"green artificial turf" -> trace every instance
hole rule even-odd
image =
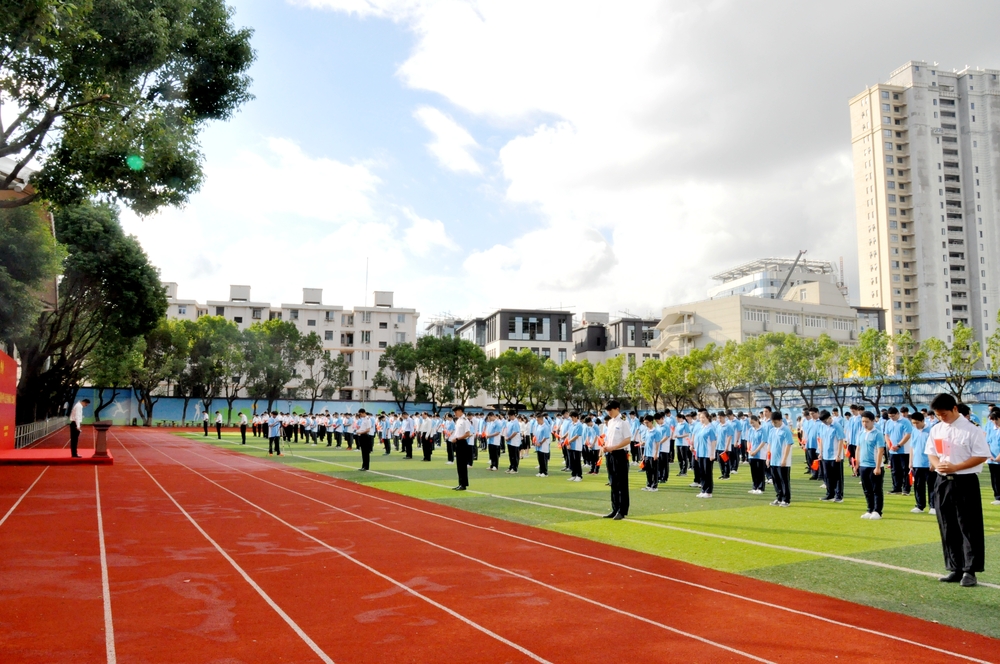
[[[383,457],[379,445],[372,456],[371,473],[358,472],[360,452],[321,446],[285,445],[286,456],[270,458],[293,466],[393,492],[462,509],[823,594],[1000,638],[1000,589],[985,586],[969,589],[938,582],[936,578],[817,555],[830,554],[938,574],[944,571],[936,519],[928,514],[910,514],[914,498],[886,495],[884,520],[872,522],[860,519],[865,503],[857,478],[845,477],[845,501],[840,504],[820,502],[821,484],[806,478],[798,449],[792,471],[792,507],[772,507],[773,494],[750,495],[750,472],[746,464],[729,481],[716,481],[713,499],[696,499],[697,490],[687,487],[693,476],[678,479],[674,463],[670,481],[655,493],[641,491],[646,476],[634,467],[630,475],[630,518],[618,523],[596,517],[611,509],[606,474],[585,477],[581,483],[568,482],[555,453],[548,478],[537,478],[534,457],[523,459],[519,475],[505,475],[506,461],[498,472],[489,472],[486,452],[470,470],[470,492],[452,492],[457,477],[454,465],[447,465],[444,449],[436,450],[432,463],[421,462],[419,450],[411,461],[396,452]],[[980,581],[1000,585],[1000,507],[990,505],[989,481],[983,476],[987,571],[979,575]],[[239,434],[225,433],[222,441],[188,433],[187,437],[256,456],[266,456],[266,440],[249,438],[247,447],[238,444]],[[763,547],[758,542],[801,551]]]

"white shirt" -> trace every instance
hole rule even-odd
[[[456,419],[454,431],[452,432],[451,439],[453,442],[457,442],[461,437],[471,433],[471,425],[468,419],[464,415],[457,420]],[[470,436],[464,441],[470,444],[474,444],[474,438]]]
[[[986,435],[984,431],[960,415],[953,424],[947,424],[942,421],[933,426],[927,440],[925,451],[927,455],[937,456],[940,460],[954,464],[961,464],[973,457],[991,457],[990,450],[986,440]],[[982,469],[982,464],[958,471],[952,474],[979,474]],[[937,448],[939,441],[942,448],[940,453]]]
[[[356,435],[363,435],[370,434],[372,429],[372,422],[370,417],[366,416],[357,418],[357,422]]]
[[[242,412],[240,415],[240,424],[245,426],[248,422],[246,415]]]
[[[217,424],[221,424],[223,421],[223,419],[220,412],[220,414],[217,414],[216,417],[215,421]]]
[[[82,402],[77,402],[71,410],[70,417],[70,421],[76,424],[78,429],[82,426],[82,418],[83,406]]]
[[[620,418],[613,418],[607,425],[605,435],[605,445],[613,449],[617,448],[624,442],[630,441],[631,434],[629,422],[625,421]]]

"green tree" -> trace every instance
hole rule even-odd
[[[871,404],[877,413],[880,409],[880,405],[891,370],[894,365],[894,358],[889,335],[884,331],[869,327],[858,336],[858,343],[852,350],[850,365],[851,369],[851,382],[861,400]]]
[[[538,362],[534,366],[534,370],[531,374],[527,396],[528,404],[533,411],[544,411],[555,395],[557,378],[557,368],[554,362],[548,358],[538,358]]]
[[[232,328],[227,328],[227,341],[224,352],[220,356],[222,379],[222,396],[227,404],[226,426],[232,426],[233,404],[241,392],[247,388],[250,379],[251,365],[250,357],[251,351],[251,335],[246,331],[239,331],[234,324]]]
[[[490,384],[498,400],[509,406],[521,405],[526,401],[531,385],[531,377],[535,372],[539,358],[528,349],[524,349],[519,352],[512,350],[508,350],[501,354],[490,363],[491,377]]]
[[[987,368],[988,374],[992,381],[1000,384],[1000,312],[998,312],[994,331],[987,340],[987,348],[986,353],[988,360],[988,366]]]
[[[138,359],[136,339],[124,339],[116,335],[110,334],[100,339],[85,361],[82,377],[89,382],[95,391],[96,402],[93,407],[93,416],[95,421],[100,419],[101,412],[116,400],[121,390],[130,384],[131,372]]]
[[[267,399],[267,411],[273,410],[274,402],[282,397],[286,386],[295,377],[295,368],[299,360],[299,341],[301,334],[292,322],[275,319],[252,324],[248,331],[248,346],[249,368],[248,394],[255,399]]]
[[[669,355],[663,358],[661,368],[663,390],[665,403],[678,412],[688,404],[701,405],[703,401],[704,387],[707,383],[707,373],[704,367],[704,353],[693,351],[689,354],[684,356]]]
[[[562,401],[566,406],[582,411],[598,409],[600,405],[594,389],[594,366],[587,360],[580,361],[567,361],[557,367],[555,399]]]
[[[391,393],[399,411],[404,412],[408,403],[414,397],[416,388],[415,379],[417,368],[417,352],[415,347],[412,343],[406,342],[389,346],[379,359],[379,369],[373,380],[373,387],[380,389],[388,389]]]
[[[450,338],[457,342],[453,344],[452,367],[452,385],[454,397],[457,403],[464,406],[470,399],[474,397],[488,384],[490,365],[484,351],[476,344],[467,340],[454,337]]]
[[[239,335],[239,331],[235,323],[220,316],[201,316],[195,323],[188,362],[189,374],[193,389],[193,395],[201,400],[204,412],[209,413],[214,399],[220,396],[229,380],[227,362],[227,356],[231,353]]]
[[[594,387],[603,403],[611,399],[619,399],[623,398],[625,391],[625,355],[620,355],[598,363],[594,369]]]
[[[323,359],[324,374],[327,385],[324,389],[323,394],[324,398],[329,399],[341,389],[350,383],[350,367],[347,362],[346,358],[343,354],[337,353],[335,357],[328,355]]]
[[[818,365],[828,392],[842,411],[845,407],[848,384],[845,379],[850,370],[851,348],[837,343],[830,345],[824,346],[818,359]]]
[[[0,208],[24,205],[39,197],[60,205],[78,205],[96,195],[112,196],[143,215],[163,205],[181,204],[200,185],[202,174],[196,137],[209,120],[226,119],[249,98],[247,71],[255,56],[249,44],[251,31],[233,27],[232,13],[223,0],[88,0],[74,3],[61,0],[0,0],[0,101],[12,116],[0,119],[0,157],[12,158],[17,164],[6,178],[0,178],[0,190],[6,190],[30,161],[42,165],[30,182],[37,192],[23,198],[0,201]]]
[[[189,328],[180,321],[162,319],[156,328],[137,340],[135,347],[135,360],[131,366],[129,380],[138,401],[139,414],[144,426],[151,426],[154,407],[160,398],[156,393],[162,383],[180,374],[185,367],[190,350]]]
[[[825,385],[824,367],[821,360],[826,349],[837,344],[825,333],[818,338],[804,338],[793,335],[786,335],[782,348],[784,354],[786,374],[789,383],[793,385],[807,407],[814,407],[816,391]]]
[[[328,381],[325,369],[329,353],[323,349],[323,343],[318,334],[314,332],[310,333],[300,338],[298,351],[299,361],[305,367],[300,385],[300,389],[305,391],[306,396],[310,399],[310,413],[314,412],[316,400],[321,396],[328,387]]]
[[[917,344],[912,335],[907,329],[892,338],[892,345],[895,353],[900,358],[896,368],[896,375],[903,391],[904,399],[916,412],[917,408],[913,398],[913,388],[915,384],[928,369],[930,358],[926,345]]]
[[[659,411],[660,401],[664,399],[664,374],[662,361],[655,358],[647,360],[636,369],[634,373],[642,398],[651,405],[654,411]]]
[[[454,395],[452,384],[452,362],[451,358],[455,339],[426,336],[418,339],[415,349],[417,358],[416,382],[419,390],[432,405],[432,409],[436,414],[442,405],[452,399]]]
[[[43,306],[37,292],[43,290],[47,282],[53,283],[65,256],[63,248],[55,241],[48,216],[39,204],[12,210],[0,209],[0,341],[9,341],[29,333],[42,310]]]
[[[29,422],[54,413],[74,395],[81,378],[85,360],[101,340],[111,335],[126,339],[139,337],[154,329],[166,310],[166,298],[157,270],[153,267],[136,239],[123,233],[115,210],[108,206],[90,204],[58,210],[55,216],[56,233],[68,251],[60,284],[58,307],[40,315],[30,333],[15,339],[22,361],[17,400],[17,422]]]
[[[943,372],[946,385],[957,401],[962,402],[964,393],[976,367],[982,359],[983,354],[979,342],[975,340],[975,330],[961,323],[955,323],[952,332],[953,341],[950,345],[936,338],[929,339],[923,343],[930,356],[931,365]]]
[[[721,347],[713,343],[708,344],[705,349],[707,357],[706,369],[708,381],[718,394],[724,408],[730,408],[730,398],[747,382],[747,373],[744,361],[744,354],[737,342],[731,340]]]

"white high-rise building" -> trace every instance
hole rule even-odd
[[[959,321],[975,329],[981,344],[993,331],[1000,299],[1000,89],[1000,70],[969,69],[947,71],[922,61],[911,61],[891,74],[887,83],[874,85],[850,100],[850,107],[859,249],[861,306],[885,309],[887,329],[894,334],[909,329],[919,341],[933,336],[951,342],[951,330]]]

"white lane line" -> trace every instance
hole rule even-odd
[[[106,638],[106,651],[108,664],[117,664],[116,654],[108,569],[102,514],[98,470],[97,466],[94,466],[97,518],[101,566],[105,632]]]
[[[871,566],[931,578],[939,577],[940,573],[926,571],[903,567],[877,561],[768,543],[692,529],[638,518],[628,518],[626,522],[696,535],[789,552],[832,559]],[[604,514],[535,501],[468,489],[467,492],[488,497],[590,516],[599,517]],[[450,486],[384,472],[368,470],[369,473],[450,490]],[[285,455],[349,469],[356,470],[354,466],[329,461],[292,452]],[[979,581],[979,586],[1000,589],[1000,585]],[[256,446],[247,445],[247,447],[263,448]]]
[[[45,467],[36,479],[32,483],[22,494],[6,513],[0,521],[0,527],[6,521],[18,506],[38,482],[48,469],[48,467]]]
[[[575,599],[665,630],[677,635],[695,640],[701,643],[759,662],[774,664],[770,661],[746,652],[662,623],[586,597],[503,567],[496,566],[474,557],[415,535],[397,529],[294,490],[264,479],[197,453],[192,450],[187,450],[192,454],[230,470],[332,509],[388,531],[411,539],[485,567],[539,586]],[[239,495],[198,472],[189,468],[209,481],[237,496]],[[175,460],[180,466],[185,464]]]
[[[961,659],[982,664],[991,664],[986,661],[905,638],[858,626],[815,614],[752,598],[678,578],[632,567],[621,563],[598,558],[599,562],[630,571],[715,593],[731,598],[813,619],[840,627],[852,629],[865,633]],[[318,479],[307,471],[288,467],[283,464],[272,464],[250,457],[257,465],[272,469],[325,486],[372,499],[395,507],[399,507],[479,530],[485,531],[572,555],[591,561],[595,560],[592,556],[503,531],[474,524],[443,515],[402,504],[383,498]],[[215,463],[260,480],[251,474],[206,457],[202,457]],[[326,503],[321,503],[337,509],[341,509]],[[197,456],[203,456],[195,452],[190,451]],[[364,518],[351,513],[358,518]]]
[[[196,521],[160,483],[117,437],[112,434],[115,439],[137,464],[198,531],[230,564],[243,578],[307,645],[325,664],[334,664],[334,662],[302,629],[249,575]]]
[[[543,664],[552,664],[546,660],[516,643],[511,641],[415,590],[401,582],[375,569],[337,548],[300,529],[269,511],[212,480],[194,469],[171,457],[162,451],[147,444],[143,444],[165,456],[173,463],[179,465],[246,503],[260,512],[269,516],[280,523],[375,575],[389,582],[404,591],[438,608],[473,628],[520,652],[533,660]],[[135,459],[130,450],[124,449]]]

